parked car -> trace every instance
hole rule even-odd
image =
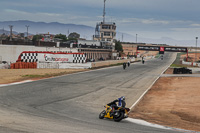
[[[181,67],[183,68],[174,68],[173,73],[174,74],[192,74],[192,70],[185,67]]]

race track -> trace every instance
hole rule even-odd
[[[124,71],[121,66],[113,67],[68,75],[21,84],[3,87],[0,87],[0,132],[17,133],[115,133],[174,133],[177,131],[153,128],[153,127],[144,126],[132,123],[126,120],[122,120],[121,122],[115,122],[112,120],[105,119],[101,120],[98,117],[99,113],[103,110],[105,104],[121,96],[126,96],[127,107],[131,107],[137,100],[172,62],[175,58],[175,54],[165,53],[164,60],[158,59],[154,59],[147,61],[143,64],[140,62],[131,64],[131,66]]]

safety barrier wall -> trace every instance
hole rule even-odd
[[[0,64],[0,69],[9,69],[10,67],[10,65],[8,64]]]
[[[68,68],[79,69],[84,69],[91,68],[91,63],[64,63],[50,62],[44,62],[42,63],[37,63],[37,68],[46,68],[50,69],[48,68],[59,69],[64,69]]]
[[[59,63],[53,62],[55,63],[51,62],[47,62],[45,63],[37,63],[37,68],[43,68],[41,69],[45,68],[49,69],[50,68],[59,69]]]
[[[46,52],[51,51],[64,51],[62,52],[66,51],[70,51],[74,53],[78,52],[78,49],[74,48],[72,49],[68,48],[64,48],[48,47],[39,47],[35,46],[17,45],[1,45],[0,43],[0,55],[2,59],[2,61],[6,61],[10,63],[10,62],[12,63],[16,62],[17,59],[21,52],[22,53],[24,51],[48,51]]]
[[[192,62],[186,62],[183,60],[182,59],[182,64],[194,66],[196,66],[200,67],[200,63]]]
[[[96,62],[92,62],[92,68],[99,67],[112,65],[120,63],[122,63],[130,61],[130,59],[125,59],[121,60],[114,60],[108,61]]]
[[[11,63],[10,68],[11,69],[33,69],[37,68],[37,63],[35,62],[29,63],[31,62],[17,62],[15,63]]]

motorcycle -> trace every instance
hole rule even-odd
[[[146,63],[144,62],[146,61],[142,60],[142,64]]]
[[[107,118],[110,119],[114,119],[114,121],[119,122],[123,119],[128,117],[128,112],[131,110],[128,108],[119,107],[115,108],[107,105],[103,107],[105,107],[105,111],[104,109],[99,115],[99,119]]]
[[[126,63],[123,63],[123,68],[125,71],[126,67]]]

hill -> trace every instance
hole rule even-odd
[[[13,31],[15,31],[19,33],[25,33],[27,30],[26,25],[29,25],[29,31],[27,31],[31,34],[49,33],[52,34],[65,34],[67,35],[72,32],[76,32],[80,34],[83,38],[84,37],[88,39],[92,39],[91,38],[94,33],[95,32],[93,27],[86,26],[84,25],[68,24],[64,24],[56,22],[47,23],[43,22],[36,22],[24,20],[21,20],[17,21],[6,21],[0,22],[0,33],[3,33],[3,27],[5,29],[4,31],[7,33],[6,31],[10,31],[9,26],[9,25],[13,25]]]
[[[86,38],[87,40],[91,40],[93,35],[95,34],[95,27],[88,26],[84,25],[70,24],[65,24],[57,22],[45,23],[47,22],[36,22],[25,20],[20,20],[16,21],[0,21],[0,34],[4,33],[9,34],[10,28],[9,30],[9,25],[13,25],[13,32],[14,34],[23,33],[26,35],[27,30],[26,25],[29,25],[29,34],[38,34],[42,33],[59,34],[61,34],[59,33],[67,35],[70,33],[75,32],[79,33],[82,38]],[[139,36],[138,35],[137,42],[145,43],[164,44],[182,46],[193,46],[194,44],[194,40],[176,40],[171,38],[165,37],[159,38],[161,39],[143,38]],[[117,31],[116,39],[119,40],[126,42],[136,42],[136,36],[125,33],[123,33],[119,31]]]

